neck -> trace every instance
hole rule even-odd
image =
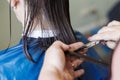
[[[51,29],[46,25],[46,26],[43,27],[45,28],[41,28],[41,24],[33,24],[33,25],[32,29],[30,33],[28,33],[28,37],[39,38],[39,37],[43,38],[54,37],[56,34],[55,30]]]
[[[42,38],[46,38],[53,37],[57,34],[53,33],[55,32],[51,30],[41,30],[43,31],[37,30],[35,30],[31,32],[28,36],[28,37],[39,38],[39,37]]]

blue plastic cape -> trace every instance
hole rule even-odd
[[[38,45],[39,45],[40,40],[39,39],[35,39],[31,38],[32,43],[29,44],[29,52],[32,53],[33,53],[32,55],[34,55],[34,59],[37,60],[37,63],[33,63],[27,59],[25,55],[24,56],[23,47],[23,43],[21,39],[20,43],[15,46],[8,49],[6,53],[5,54],[3,49],[3,51],[0,51],[0,80],[37,80],[43,63],[44,57],[44,53],[45,51],[40,49]],[[81,68],[85,69],[85,74],[80,78],[83,80],[108,80],[108,69],[106,67],[100,66],[89,62],[85,62],[79,67],[83,67]],[[91,56],[99,59],[99,56],[97,55],[95,50],[91,48],[88,52],[87,54]],[[83,36],[83,35],[78,32],[76,32],[76,36],[77,36],[79,40],[85,43],[87,43],[87,41]],[[37,54],[33,54],[35,53]]]

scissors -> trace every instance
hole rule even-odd
[[[93,41],[88,43],[74,51],[75,52],[82,51],[80,50],[88,49],[95,46],[96,45],[100,44],[101,43],[106,43],[108,41],[102,40],[100,41]]]
[[[81,51],[85,49],[88,49],[98,44],[108,42],[103,40],[102,40],[100,41],[96,41],[90,42],[79,48],[73,52],[69,52],[66,54],[73,56],[75,56],[77,58],[84,58],[84,60],[89,61],[94,63],[103,65],[104,66],[109,66],[109,64],[100,59],[99,60],[85,55],[79,53],[79,51]]]

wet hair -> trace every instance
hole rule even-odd
[[[23,35],[24,49],[25,55],[26,55],[28,59],[34,62],[33,58],[32,57],[29,53],[28,50],[27,41],[28,37],[27,36],[33,31],[35,27],[33,29],[33,24],[36,23],[40,23],[41,25],[40,27],[42,31],[47,28],[48,30],[52,30],[52,32],[54,35],[54,41],[59,40],[67,44],[69,44],[73,43],[77,41],[72,28],[70,20],[69,7],[69,0],[24,0],[25,2],[25,13],[24,30],[24,37]],[[40,42],[44,44],[39,45],[42,49],[43,45],[46,49],[54,42],[49,41],[46,38],[46,41]],[[48,35],[49,37],[49,32]]]

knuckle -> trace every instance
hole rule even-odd
[[[119,22],[115,20],[114,20],[110,22],[110,24]]]
[[[58,40],[53,43],[55,44],[61,44],[62,42]]]

